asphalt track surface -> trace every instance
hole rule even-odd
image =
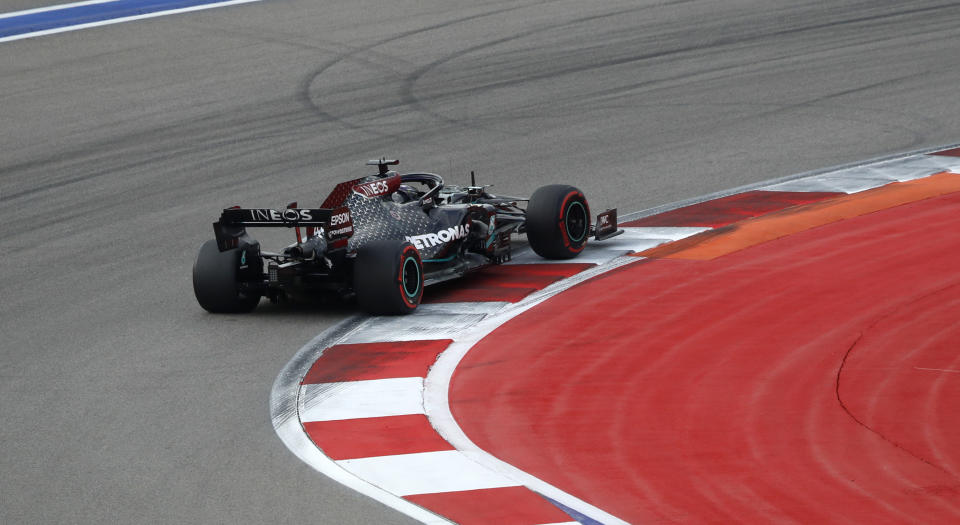
[[[595,205],[637,210],[761,180],[903,151],[954,143],[960,135],[960,108],[954,102],[960,74],[960,7],[951,2],[603,2],[319,2],[292,0],[257,3],[0,44],[0,293],[0,485],[2,522],[409,522],[406,518],[319,476],[287,451],[272,430],[267,402],[274,376],[303,343],[347,314],[335,308],[297,309],[266,306],[248,316],[208,316],[194,302],[189,278],[193,259],[220,207],[237,204],[272,205],[319,200],[334,182],[356,175],[361,160],[380,155],[399,155],[404,170],[430,170],[464,182],[470,169],[502,191],[521,194],[555,181],[581,186]],[[4,2],[3,10],[25,9],[50,3]]]

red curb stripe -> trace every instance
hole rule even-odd
[[[920,179],[893,183],[861,192],[838,197],[825,201],[783,210],[763,216],[748,219],[727,227],[709,231],[675,242],[666,244],[641,252],[638,256],[653,258],[671,258],[705,260],[716,258],[799,232],[823,226],[831,223],[954,192],[960,191],[960,175],[948,172],[942,172]]]
[[[692,205],[622,224],[621,226],[634,227],[690,227],[694,226],[715,227],[725,226],[746,218],[754,217],[793,206],[816,202],[844,194],[833,192],[785,192],[756,190]]]
[[[425,377],[438,355],[453,341],[448,340],[439,340],[387,342],[336,345],[326,349],[304,377],[302,384],[311,384],[408,377]]]
[[[960,148],[955,148],[932,153],[930,155],[953,156],[960,157]]]
[[[557,264],[531,264],[501,265],[490,267],[472,274],[466,279],[429,287],[424,292],[424,303],[469,302],[517,302],[528,295],[562,279],[572,276],[594,265],[589,263],[561,263]]]
[[[571,517],[547,501],[540,495],[522,486],[514,487],[404,496],[406,499],[448,518],[461,525],[465,525],[497,523],[499,525],[527,525],[539,523],[552,523],[573,521]]]
[[[430,424],[426,416],[421,414],[318,422],[304,422],[303,427],[312,440],[329,457],[336,460],[450,450],[455,449],[442,438]]]
[[[494,289],[469,287],[470,288],[460,288],[443,292],[437,291],[435,296],[430,298],[429,303],[468,302],[508,302],[513,303],[518,302],[535,291],[539,290],[539,288],[516,288],[506,287]]]

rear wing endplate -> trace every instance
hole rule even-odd
[[[617,217],[617,208],[610,209],[598,214],[595,226],[595,240],[600,241],[614,237],[624,233],[624,230],[618,228]]]

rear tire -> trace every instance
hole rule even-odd
[[[216,240],[209,240],[202,245],[193,268],[193,283],[195,295],[199,304],[206,310],[213,313],[243,313],[252,311],[259,302],[261,295],[241,292],[238,279],[238,271],[245,251],[251,265],[262,264],[258,254],[238,248],[220,252]]]
[[[589,237],[590,215],[588,204],[584,194],[577,188],[567,185],[548,185],[538,189],[533,193],[526,211],[526,234],[532,249],[540,256],[549,259],[568,259],[577,256],[584,248]]]
[[[412,313],[421,302],[423,291],[423,272],[422,263],[419,253],[413,245],[406,241],[394,240],[370,241],[359,248],[354,265],[354,289],[360,307],[372,314],[400,315]]]

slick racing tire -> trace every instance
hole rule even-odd
[[[408,242],[397,240],[382,240],[368,242],[359,248],[354,265],[354,289],[360,307],[370,313],[392,315],[407,314],[413,312],[421,302],[423,291],[423,271],[421,258],[416,248]]]
[[[552,259],[568,259],[577,256],[584,248],[588,240],[590,225],[590,213],[587,201],[583,193],[577,188],[567,185],[549,185],[537,189],[531,197],[526,212],[526,234],[532,249],[543,258]]]
[[[248,261],[241,261],[245,255],[251,258],[250,265],[262,264],[259,255],[243,253],[246,250],[236,248],[220,253],[216,240],[209,240],[202,245],[193,268],[193,285],[196,298],[199,304],[206,310],[213,313],[242,313],[251,311],[259,304],[260,295],[241,292],[238,279],[239,267]]]

